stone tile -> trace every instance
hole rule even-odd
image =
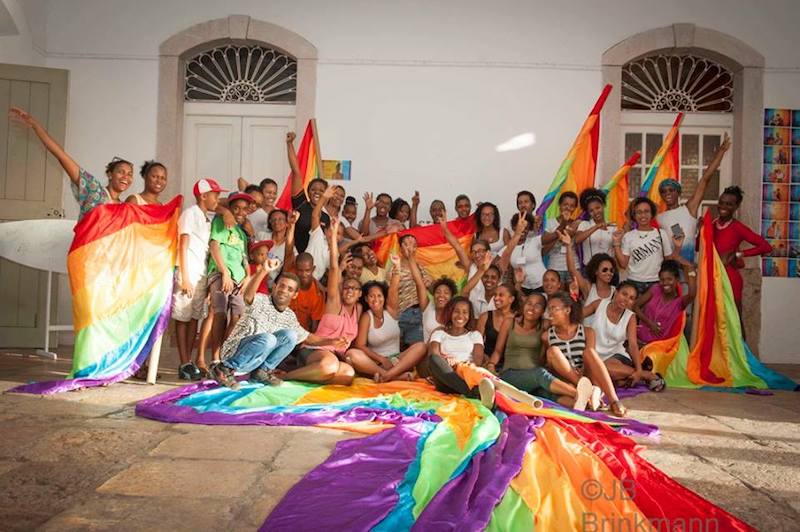
[[[13,461],[0,461],[0,477],[7,472],[12,470],[19,466],[20,463]]]
[[[252,427],[226,426],[216,427],[215,431],[194,432],[186,434],[177,434],[170,436],[151,451],[150,455],[156,457],[251,461],[258,462],[271,462],[290,436],[278,427]]]
[[[91,530],[95,531],[108,530],[120,531],[135,530],[159,530],[182,531],[220,530],[229,529],[233,518],[231,510],[234,499],[223,497],[212,499],[196,499],[180,497],[122,497],[94,495],[50,519],[39,530],[56,532]]]
[[[146,454],[168,435],[158,432],[150,432],[133,430],[127,426],[94,428],[90,427],[71,427],[58,430],[46,437],[42,438],[34,445],[23,452],[23,457],[28,460],[47,462],[72,461],[101,461],[109,464],[116,463],[127,463],[133,456]]]
[[[303,478],[306,472],[298,471],[292,472],[274,471],[266,474],[257,484],[257,489],[253,490],[257,494],[251,500],[239,505],[234,529],[249,530],[254,530],[260,527],[274,508],[292,487]]]
[[[157,460],[151,459],[137,462],[112,478],[97,489],[98,493],[135,496],[168,497],[181,493],[188,498],[216,498],[220,496],[234,497],[243,494],[263,468],[259,464],[248,462],[233,462],[213,460]]]
[[[45,414],[49,416],[58,417],[70,416],[75,417],[97,417],[109,414],[120,409],[120,404],[110,404],[100,405],[67,400],[63,397],[68,395],[81,392],[68,392],[57,396],[39,396],[27,394],[4,394],[0,400],[0,405],[5,409],[12,410],[20,415],[38,415]]]
[[[306,472],[326,460],[333,450],[337,441],[343,439],[343,434],[333,431],[329,434],[320,431],[313,435],[300,433],[293,435],[275,459],[272,466],[274,471],[286,473]]]

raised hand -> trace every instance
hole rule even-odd
[[[18,107],[14,106],[9,108],[9,116],[10,118],[27,126],[32,127],[38,123],[29,113]]]
[[[624,234],[622,230],[623,229],[618,229],[616,230],[615,230],[612,236],[612,241],[614,245],[620,245],[622,241],[623,235]]]
[[[519,217],[515,231],[515,233],[520,234],[520,235],[527,230],[528,226],[528,221],[525,215],[525,210],[519,212]]]
[[[364,200],[367,211],[369,211],[373,209],[375,205],[374,195],[370,192],[365,192],[363,196],[363,200]]]
[[[482,267],[483,270],[488,270],[492,263],[494,258],[491,254],[487,252],[484,257]]]
[[[413,195],[411,199],[412,206],[418,206],[420,202],[420,196],[419,191],[415,190]]]
[[[264,269],[268,272],[276,271],[280,268],[281,264],[280,260],[276,258],[268,258],[263,265]]]
[[[393,268],[398,269],[398,272],[401,265],[401,259],[398,255],[392,254],[390,257],[391,264],[393,265]]]
[[[572,237],[571,236],[567,230],[558,230],[557,233],[559,240],[566,246],[570,246],[572,241]]]
[[[296,136],[295,132],[290,132],[292,131],[286,133],[286,140],[287,144],[290,144],[294,142],[296,138]]]
[[[725,134],[724,132],[723,140],[719,147],[717,151],[723,153],[727,152],[731,145],[731,141],[729,136],[727,132]]]
[[[330,187],[326,188],[322,195],[322,198],[327,201],[331,199],[336,193],[337,189],[332,186],[328,186]]]
[[[287,224],[291,227],[292,227],[296,224],[300,217],[300,215],[299,211],[292,211],[288,217],[287,218]]]
[[[333,217],[330,219],[331,235],[331,241],[334,243],[331,245],[336,245],[337,239],[340,223],[338,217]]]

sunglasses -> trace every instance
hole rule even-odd
[[[602,273],[606,273],[610,272],[612,273],[614,272],[614,268],[611,268],[607,267],[605,268],[601,268],[599,271]]]

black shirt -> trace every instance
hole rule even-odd
[[[300,254],[305,251],[307,247],[309,239],[309,233],[311,229],[311,219],[313,207],[306,198],[304,190],[297,195],[292,197],[292,206],[295,211],[299,212],[300,216],[295,226],[295,247]],[[323,209],[320,219],[320,224],[326,227],[330,224],[330,217]]]

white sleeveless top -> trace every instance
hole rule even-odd
[[[627,339],[627,326],[632,316],[634,315],[632,311],[625,309],[618,323],[612,323],[607,314],[607,309],[611,299],[606,299],[601,301],[597,309],[596,318],[592,327],[594,329],[596,338],[596,351],[601,359],[605,360],[616,354],[624,355],[629,357],[623,344]]]
[[[138,194],[132,194],[136,201],[136,204],[140,206],[147,205],[147,202],[143,199],[141,195],[137,193]]]
[[[609,297],[605,298],[600,297],[597,291],[596,284],[592,282],[589,293],[584,303],[584,306],[588,306],[590,304],[594,301],[601,299],[610,299],[614,296],[616,289],[614,286],[611,286],[611,293]],[[583,319],[583,325],[592,327],[597,315],[598,315],[599,309],[593,314],[588,316]]]
[[[370,322],[367,338],[367,344],[370,349],[383,356],[390,356],[400,354],[400,338],[401,332],[397,321],[385,310],[383,314],[383,324],[380,328],[376,328],[374,318],[372,311],[368,311]]]

